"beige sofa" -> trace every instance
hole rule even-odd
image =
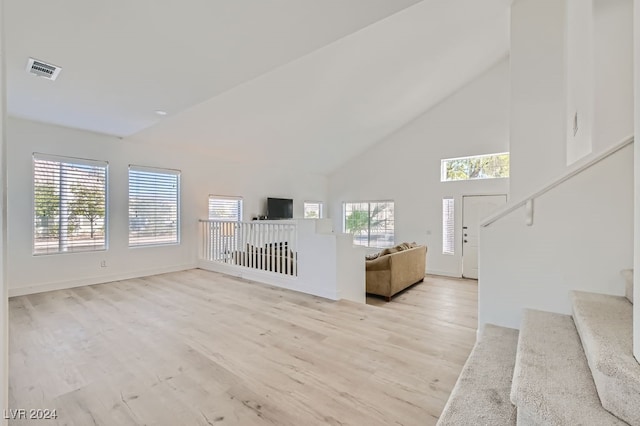
[[[411,243],[403,243],[395,247],[383,250],[378,256],[370,260],[366,259],[366,292],[372,294],[383,296],[389,301],[393,295],[416,283],[423,281],[425,275],[427,247]]]

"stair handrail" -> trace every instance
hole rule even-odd
[[[503,208],[484,219],[480,224],[481,227],[487,227],[519,208],[522,207],[577,175],[619,151],[634,142],[634,135],[629,135],[599,154],[582,162],[579,162],[572,166],[562,175],[546,185],[541,189],[526,197],[521,198],[516,202],[510,202]]]

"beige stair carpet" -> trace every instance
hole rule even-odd
[[[516,415],[515,408],[509,400],[509,395],[515,359],[518,336],[517,330],[487,324],[466,363],[437,424],[441,426],[448,425],[500,426],[516,424]]]
[[[601,406],[586,358],[571,316],[525,309],[521,326],[511,394],[511,401],[516,405],[518,412],[518,425],[555,425],[559,426],[596,425],[625,425],[626,423],[611,414]]]
[[[571,293],[575,324],[580,336],[591,371],[603,406],[618,417],[633,425],[640,425],[640,365],[633,356],[633,325],[632,321],[633,305],[623,297],[575,291]]]

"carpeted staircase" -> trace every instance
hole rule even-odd
[[[571,293],[573,316],[533,310],[525,310],[519,334],[516,330],[490,325],[486,325],[464,368],[437,425],[466,425],[483,426],[517,425],[521,426],[540,425],[572,426],[577,425],[640,425],[640,365],[632,355],[632,304],[628,298],[575,291]]]

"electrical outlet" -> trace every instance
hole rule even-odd
[[[100,264],[100,266],[104,268],[107,267],[107,263],[106,260],[102,260]]]

